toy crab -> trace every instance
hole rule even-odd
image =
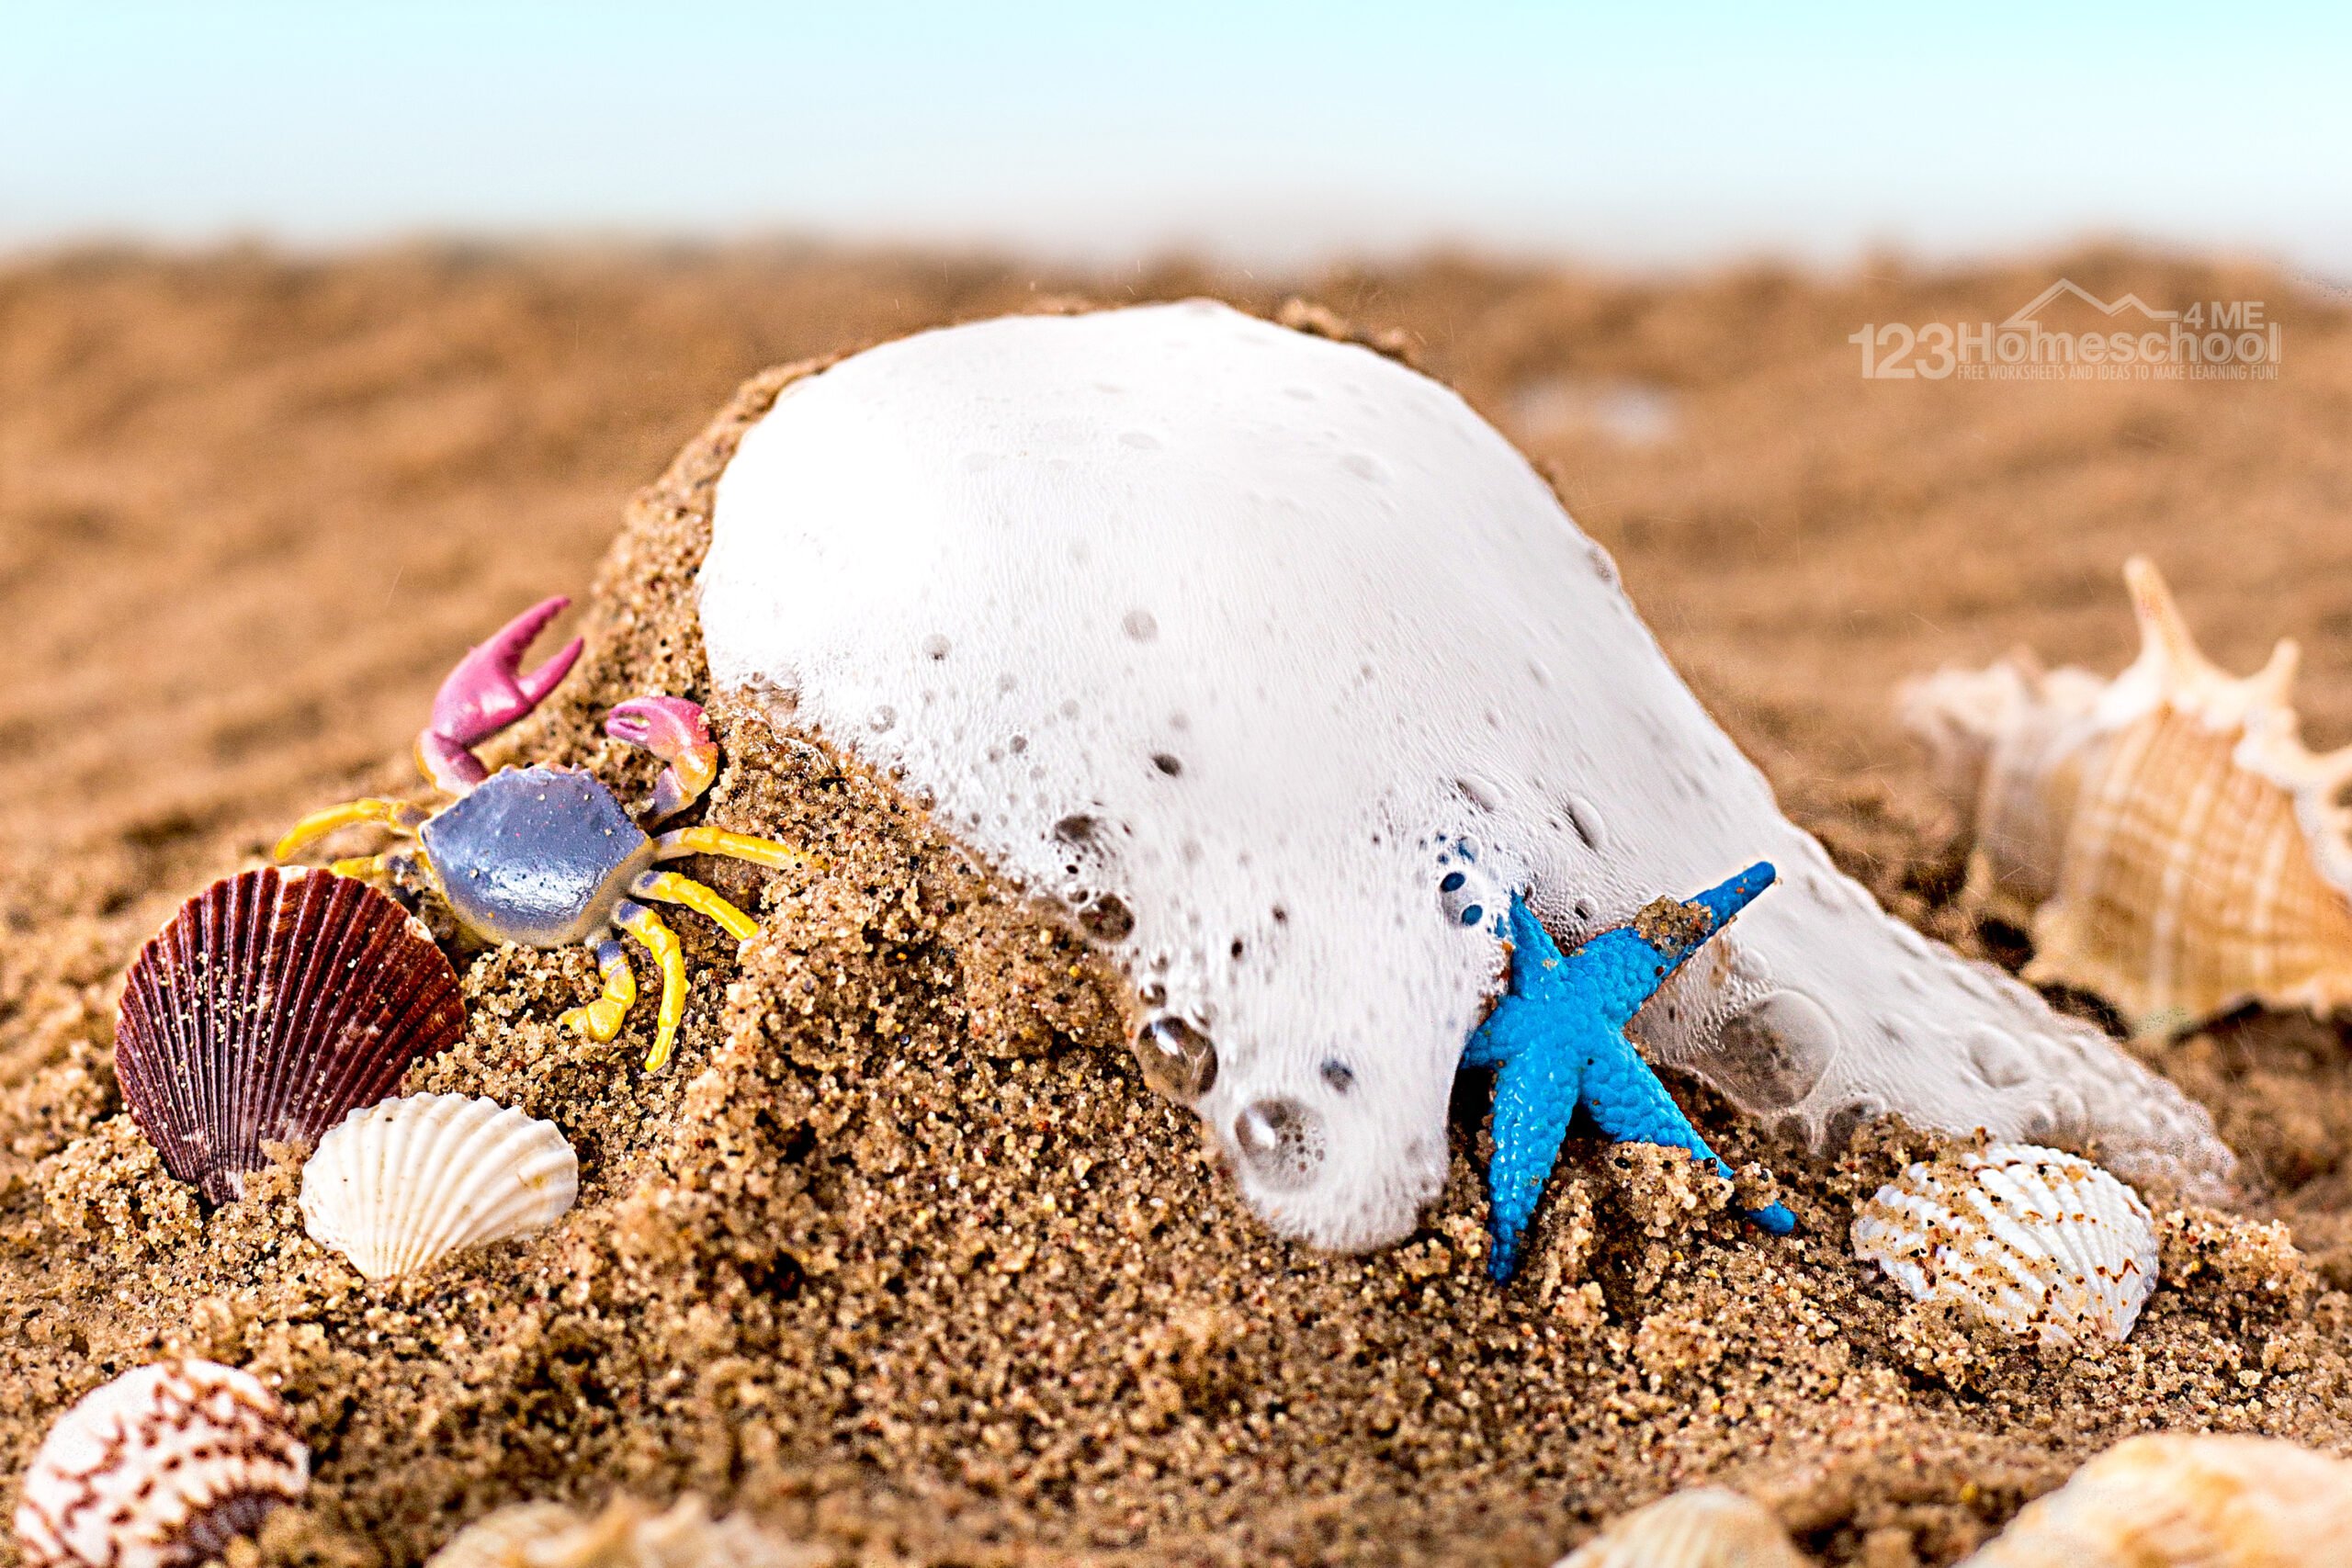
[[[756,933],[757,922],[715,890],[659,864],[702,852],[777,868],[808,864],[810,857],[773,840],[699,825],[649,835],[647,829],[691,806],[715,778],[718,754],[698,704],[670,696],[642,696],[619,704],[606,716],[606,734],[651,751],[666,763],[645,810],[635,820],[605,784],[585,770],[540,764],[490,773],[471,749],[532,713],[566,676],[583,647],[576,637],[530,674],[517,671],[522,653],[570,601],[557,596],[528,609],[464,657],[444,682],[416,747],[420,768],[435,786],[458,798],[438,811],[409,802],[374,798],[353,801],[306,816],[275,846],[279,862],[341,827],[368,822],[418,841],[383,853],[332,863],[341,874],[385,880],[422,872],[466,928],[487,940],[548,948],[582,942],[594,952],[604,983],[599,999],[564,1013],[562,1024],[599,1043],[616,1038],[636,997],[636,979],[616,932],[632,935],[654,956],[662,978],[655,1042],[644,1066],[660,1072],[671,1056],[684,1006],[685,971],[677,936],[643,900],[679,905],[707,916],[741,942]]]

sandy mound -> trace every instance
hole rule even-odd
[[[408,781],[394,758],[451,655],[530,597],[578,581],[618,493],[750,367],[1020,299],[1006,271],[862,259],[382,257],[322,266],[85,258],[0,274],[0,512],[7,665],[49,673],[0,697],[10,859],[0,981],[0,1455],[16,1470],[66,1400],[165,1347],[205,1352],[280,1381],[311,1430],[321,1483],[265,1540],[266,1561],[408,1563],[495,1503],[700,1488],[852,1558],[1546,1562],[1612,1511],[1707,1477],[1752,1489],[1832,1561],[1948,1562],[2106,1442],[2150,1426],[2256,1430],[2352,1448],[2343,1172],[2352,1125],[2343,1039],[2308,1021],[2241,1020],[2159,1056],[2267,1178],[2263,1209],[2224,1217],[2157,1193],[2165,1281],[2130,1343],[2073,1355],[1974,1338],[1852,1265],[1842,1241],[1854,1205],[1928,1141],[1882,1126],[1831,1165],[1767,1143],[1678,1084],[1727,1157],[1770,1161],[1804,1229],[1792,1244],[1756,1235],[1684,1164],[1572,1141],[1521,1284],[1499,1292],[1484,1279],[1481,1105],[1458,1104],[1451,1179],[1419,1237],[1376,1258],[1336,1260],[1271,1240],[1125,1056],[1120,998],[1069,937],[1000,895],[887,785],[820,748],[722,709],[725,770],[707,818],[821,849],[820,873],[704,869],[765,924],[739,964],[708,925],[681,919],[696,979],[676,1066],[643,1078],[646,1017],[607,1048],[559,1034],[553,1019],[594,989],[587,955],[499,950],[465,961],[469,1039],[408,1087],[488,1094],[563,1124],[583,1157],[582,1204],[557,1232],[411,1283],[372,1287],[301,1238],[288,1168],[206,1216],[121,1117],[107,1056],[114,977],[156,919],[304,806]],[[1418,331],[1425,358],[1559,467],[1570,507],[1611,548],[1672,655],[1849,865],[1931,931],[2010,952],[1955,904],[1958,859],[1884,711],[1895,675],[2021,640],[2112,668],[2131,636],[2112,569],[2130,547],[2159,556],[2218,658],[2244,665],[2284,631],[2311,643],[2313,740],[2352,730],[2351,459],[2331,437],[2352,372],[2344,315],[2301,302],[2278,383],[2067,388],[1862,383],[1842,339],[1863,321],[2004,314],[2055,269],[1838,286],[1756,273],[1666,288],[1438,265],[1319,287],[1361,319]],[[607,704],[647,688],[705,694],[687,593],[727,443],[779,382],[762,377],[632,504],[582,619],[592,652],[555,703],[495,755],[584,762],[635,787],[645,774],[592,728]],[[2066,262],[2077,281],[2196,297],[2279,296],[2278,282],[2097,255]],[[1636,388],[1669,427],[1627,424]]]

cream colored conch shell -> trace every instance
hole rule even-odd
[[[702,1498],[688,1495],[662,1514],[629,1497],[616,1497],[593,1520],[556,1503],[527,1503],[498,1510],[466,1529],[430,1559],[425,1568],[810,1568],[832,1560],[824,1550],[783,1541],[763,1530],[744,1514],[714,1520]]]
[[[401,1098],[353,1112],[325,1135],[303,1168],[300,1201],[307,1232],[315,1241],[345,1256],[366,1278],[379,1280],[421,1271],[457,1251],[544,1229],[568,1212],[577,1195],[579,1161],[557,1127],[485,1100],[449,1095]]]
[[[1614,1520],[1598,1536],[1555,1564],[1555,1568],[1808,1568],[1808,1564],[1770,1511],[1741,1494],[1720,1487],[1702,1487],[1677,1493]]]
[[[1856,1257],[1875,1263],[1917,1301],[1947,1300],[1983,1322],[2062,1348],[2092,1334],[2120,1341],[2127,1337],[2157,1281],[2158,1245],[2151,1215],[2136,1193],[2088,1161],[2063,1151],[2023,1145],[1994,1145],[1948,1160],[1913,1165],[1864,1205],[1851,1226]]]
[[[2334,1568],[2352,1555],[2352,1466],[2282,1440],[2240,1436],[2163,1434],[2129,1438],[2084,1467],[2064,1487],[2027,1506],[2000,1536],[1966,1562],[1962,1568]]]
[[[2226,675],[2200,654],[2154,566],[2136,558],[2125,568],[2143,644],[2137,660],[2111,683],[2075,668],[2044,671],[2021,653],[1981,671],[1949,671],[1909,683],[1900,699],[1906,722],[1934,751],[1941,784],[1973,822],[1972,890],[2018,914],[2036,943],[2028,979],[2089,989],[2113,1002],[2143,1034],[2173,1031],[2249,1001],[2325,1013],[2352,1004],[2352,814],[2340,800],[2352,780],[2352,747],[2323,757],[2303,747],[2289,696],[2298,645],[2283,640],[2263,671],[2242,680]]]

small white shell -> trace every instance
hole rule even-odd
[[[26,1568],[182,1568],[218,1556],[232,1539],[254,1532],[272,1508],[302,1496],[309,1481],[309,1455],[284,1404],[261,1382],[243,1371],[200,1359],[142,1366],[95,1390],[64,1414],[51,1429],[26,1476],[15,1526]]]
[[[2120,1341],[2127,1337],[2156,1282],[2159,1256],[2153,1220],[2136,1193],[2099,1168],[2072,1154],[2030,1145],[1997,1144],[1945,1161],[1914,1164],[1863,1207],[1851,1226],[1856,1257],[1875,1263],[1918,1301],[1951,1300],[1984,1321],[2061,1348],[2091,1332]]]
[[[2085,1466],[2064,1486],[2027,1506],[2000,1536],[1966,1562],[1964,1568],[2138,1568],[2151,1564],[2195,1564],[2199,1568],[2323,1568],[2344,1562],[2352,1529],[2352,1465],[2279,1440],[2241,1436],[2160,1434],[2129,1438]]]
[[[1741,1494],[1718,1486],[1680,1491],[1614,1520],[1600,1534],[1556,1564],[1555,1568],[1808,1568],[1808,1560],[1797,1551],[1775,1517],[1765,1507]]]
[[[783,1541],[761,1529],[746,1514],[713,1520],[703,1499],[690,1495],[659,1516],[631,1497],[616,1497],[594,1520],[550,1503],[527,1503],[498,1510],[467,1528],[427,1562],[426,1568],[808,1568],[831,1561],[831,1554],[817,1548]]]
[[[420,1271],[459,1250],[544,1229],[568,1212],[577,1194],[579,1161],[557,1127],[486,1100],[429,1094],[393,1100],[353,1113],[324,1136],[304,1168],[300,1201],[307,1232],[314,1240],[345,1257],[366,1278],[381,1280]]]

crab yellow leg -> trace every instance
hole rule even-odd
[[[299,820],[275,846],[272,858],[283,863],[309,844],[344,827],[362,823],[375,824],[399,833],[413,833],[432,814],[421,806],[403,802],[369,798],[349,802],[310,814]]]
[[[667,861],[702,853],[741,860],[776,870],[815,866],[820,863],[814,856],[775,840],[706,826],[699,826],[662,832],[655,839],[657,861]]]
[[[566,1011],[560,1020],[560,1025],[600,1043],[608,1043],[619,1034],[627,1013],[638,996],[635,977],[619,941],[605,936],[591,944],[598,963],[605,988],[598,1000]]]
[[[423,851],[410,846],[374,855],[336,860],[329,863],[328,869],[336,874],[354,878],[393,880],[424,860]]]
[[[701,913],[724,928],[739,942],[750,940],[758,931],[757,921],[708,886],[674,873],[648,870],[634,879],[630,890],[636,897],[679,905]]]
[[[686,985],[683,954],[677,939],[657,913],[624,899],[617,908],[615,923],[643,944],[654,957],[662,976],[655,1045],[644,1063],[646,1072],[660,1072],[669,1062],[684,1008]]]

